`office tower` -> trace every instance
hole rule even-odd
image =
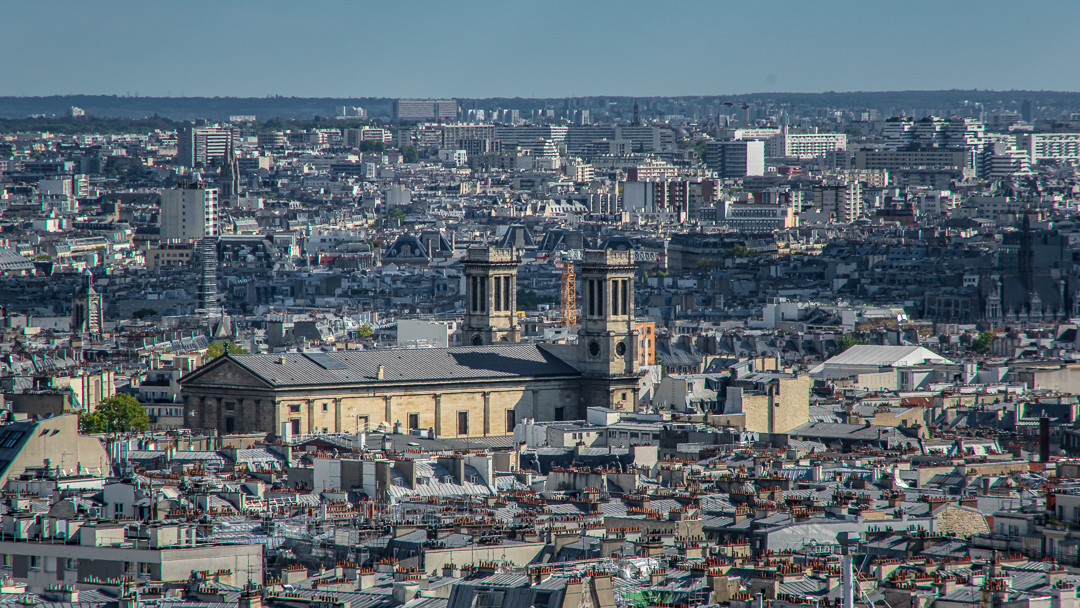
[[[715,171],[720,178],[739,178],[749,176],[759,176],[764,174],[764,142],[748,140],[725,140],[709,142],[706,147],[705,160],[709,169]]]
[[[1021,107],[1021,116],[1024,122],[1030,124],[1034,122],[1035,118],[1035,112],[1034,101],[1030,99],[1022,100]]]
[[[217,235],[218,221],[218,189],[208,188],[200,182],[181,185],[177,188],[161,190],[160,236],[161,242],[193,242],[208,236],[213,237]]]
[[[200,164],[207,165],[214,159],[225,156],[227,149],[232,145],[233,127],[198,127],[186,126],[179,129],[177,133],[177,160],[178,164],[189,167],[195,167]]]
[[[393,114],[394,120],[414,121],[419,120],[452,120],[457,118],[458,112],[457,101],[450,99],[437,100],[433,99],[398,99],[393,102]]]

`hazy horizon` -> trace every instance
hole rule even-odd
[[[197,0],[180,4],[121,1],[25,3],[3,0],[2,45],[11,61],[0,64],[0,96],[125,95],[144,97],[267,97],[359,98],[363,97],[548,98],[601,96],[666,97],[790,93],[978,90],[1080,92],[1072,25],[1080,21],[1080,3],[1058,0],[1020,4],[998,0],[941,2],[918,0],[896,5],[837,0],[825,4],[788,1],[746,4],[692,0],[663,7],[639,0],[617,3],[554,1],[538,5],[471,0],[368,4],[335,0],[311,4],[241,0],[224,4]]]

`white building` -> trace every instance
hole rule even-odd
[[[727,200],[723,202],[723,217],[717,222],[726,227],[740,231],[753,233],[768,232],[795,227],[797,223],[793,206],[784,202],[770,203],[759,203],[743,201]]]
[[[1026,133],[1017,136],[1017,147],[1025,151],[1031,164],[1035,164],[1041,160],[1064,161],[1073,161],[1080,160],[1080,133]]]
[[[822,157],[827,153],[839,150],[846,150],[847,142],[847,135],[843,133],[819,133],[815,132],[805,133],[791,133],[785,128],[781,133],[768,139],[766,145],[765,156],[777,158],[781,157],[807,159]]]
[[[750,140],[724,140],[722,141],[711,141],[706,144],[705,162],[709,169],[716,172],[720,178],[739,178],[749,176],[760,176],[764,174],[765,142]]]
[[[161,190],[160,237],[162,242],[174,241],[189,242],[208,236],[216,236],[218,232],[218,190],[214,188],[207,188],[198,182],[178,188]]]
[[[447,348],[453,345],[451,337],[457,329],[457,323],[452,321],[414,320],[402,320],[397,321],[397,345],[402,346],[422,346],[438,348]]]
[[[438,155],[441,162],[452,165],[456,167],[461,167],[466,165],[468,161],[468,157],[465,150],[455,149],[442,149],[444,150],[439,150]]]

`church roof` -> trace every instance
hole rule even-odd
[[[229,355],[228,359],[275,387],[279,387],[410,381],[505,379],[524,377],[577,375],[578,370],[535,345],[529,343],[437,349],[413,349],[338,351],[330,353],[305,353]],[[197,372],[180,382],[184,385],[202,375]],[[383,381],[376,378],[379,364],[384,368]]]

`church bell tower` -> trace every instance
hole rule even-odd
[[[578,335],[578,368],[583,374],[583,394],[585,406],[618,407],[635,407],[638,380],[637,333],[634,321],[634,287],[635,263],[632,251],[604,250],[585,250],[577,283],[582,292],[579,300],[582,304],[581,325]]]
[[[516,275],[520,260],[514,248],[477,248],[468,248],[464,261],[466,314],[462,330],[464,344],[474,346],[488,345],[499,342],[519,342],[520,332],[516,315]]]

